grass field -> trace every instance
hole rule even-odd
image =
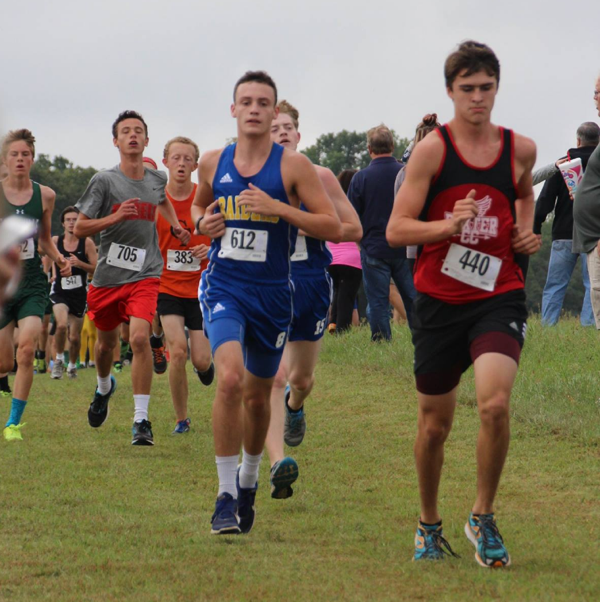
[[[50,601],[335,600],[597,600],[600,589],[600,335],[592,329],[581,329],[575,320],[563,320],[554,329],[543,329],[532,319],[512,404],[512,442],[497,504],[498,521],[514,565],[499,572],[479,568],[462,530],[475,494],[475,441],[478,425],[471,371],[463,380],[453,432],[448,443],[440,498],[446,536],[462,558],[440,563],[412,563],[413,539],[419,509],[412,449],[416,423],[416,406],[411,369],[412,349],[406,329],[395,329],[393,344],[371,344],[366,328],[343,338],[326,337],[314,392],[307,405],[308,432],[304,442],[293,454],[300,466],[300,477],[291,500],[272,500],[269,496],[267,458],[262,462],[255,528],[248,536],[216,537],[209,534],[217,483],[209,417],[214,387],[206,389],[192,379],[191,415],[193,431],[187,436],[171,437],[174,421],[166,376],[155,377],[151,411],[156,444],[154,448],[130,447],[132,403],[128,368],[121,375],[108,422],[96,431],[87,426],[86,412],[96,382],[93,370],[82,370],[78,381],[51,381],[50,376],[37,375],[25,417],[24,442],[1,445],[0,500],[0,601]],[[9,400],[3,400],[3,413],[8,415]]]

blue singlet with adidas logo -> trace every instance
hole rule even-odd
[[[209,253],[210,264],[205,273],[208,278],[212,272],[221,277],[233,281],[260,282],[272,284],[283,284],[289,282],[290,272],[290,257],[294,251],[297,229],[279,217],[261,215],[249,212],[246,208],[238,205],[238,199],[241,192],[249,188],[250,183],[262,190],[277,201],[290,204],[281,175],[281,160],[284,148],[273,142],[269,157],[260,171],[252,177],[241,176],[233,163],[237,144],[232,144],[224,149],[221,155],[212,185],[214,196],[225,219],[226,233],[221,237],[213,240]]]

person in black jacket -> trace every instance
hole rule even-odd
[[[573,226],[573,202],[568,189],[559,171],[546,181],[536,204],[534,223],[534,232],[540,236],[542,225],[549,213],[554,211],[554,218],[552,228],[552,245],[547,278],[543,293],[542,304],[542,325],[547,326],[555,325],[559,318],[567,288],[579,255],[572,252]],[[590,156],[600,141],[600,129],[595,122],[585,122],[577,129],[577,148],[570,148],[567,154],[569,161],[580,157],[584,171]],[[582,253],[582,268],[585,293],[580,319],[582,326],[595,325],[590,298],[590,286],[585,256]]]

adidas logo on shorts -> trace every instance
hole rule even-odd
[[[227,173],[220,179],[220,183],[230,183],[233,181],[229,173]]]
[[[222,304],[218,303],[217,303],[213,309],[213,313],[216,313],[225,310],[225,308]]]

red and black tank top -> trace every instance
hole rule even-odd
[[[514,174],[514,136],[511,130],[500,128],[501,146],[498,156],[489,166],[482,168],[471,165],[462,157],[448,126],[444,125],[436,130],[444,143],[445,149],[441,165],[432,183],[422,211],[419,217],[420,221],[433,221],[451,218],[455,202],[466,197],[470,190],[476,190],[475,199],[479,207],[478,216],[468,221],[461,232],[446,240],[420,246],[415,267],[414,281],[417,291],[452,304],[460,304],[487,298],[510,291],[524,288],[523,274],[515,261],[511,245],[512,230],[515,223],[515,201],[517,197],[517,187]],[[502,261],[493,290],[484,290],[456,279],[443,272],[444,262],[453,243],[477,253],[490,255]]]

